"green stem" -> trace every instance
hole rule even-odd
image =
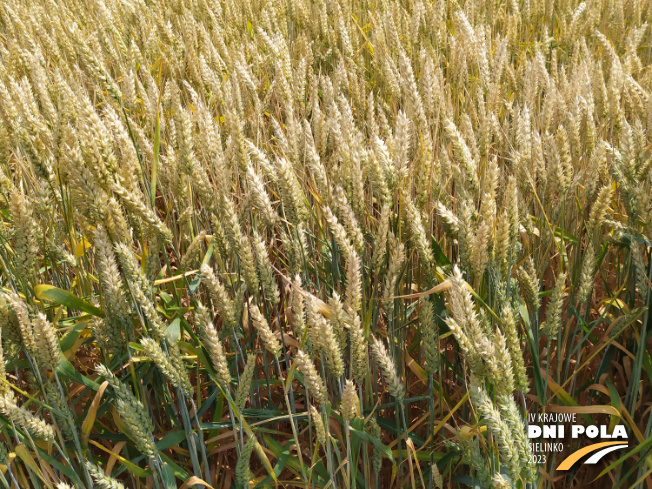
[[[293,416],[293,409],[290,403],[288,394],[288,390],[286,386],[284,377],[281,371],[280,364],[277,357],[275,357],[275,361],[278,373],[279,379],[283,387],[284,396],[286,405],[288,409],[288,414],[289,416],[298,456],[302,475],[303,479],[307,483],[305,467],[304,468],[303,456],[301,450],[296,421]]]

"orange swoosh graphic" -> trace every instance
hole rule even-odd
[[[601,448],[605,447],[624,443],[621,441],[614,441],[612,442],[604,442],[591,445],[581,449],[575,452],[566,458],[557,468],[557,470],[567,470],[571,468],[575,462],[576,462],[581,458],[586,455]]]

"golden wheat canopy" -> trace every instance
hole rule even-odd
[[[651,4],[642,0],[364,0],[4,0],[0,6],[0,461],[0,480],[6,487],[41,488],[310,487],[314,488],[413,487],[560,488],[582,486],[599,477],[621,487],[642,487],[652,461],[650,338],[652,187],[652,52]],[[527,414],[590,404],[611,415],[640,445],[634,458],[622,451],[568,473],[554,472],[571,445],[554,457],[533,452],[526,431]],[[605,414],[582,414],[582,423],[608,424]]]

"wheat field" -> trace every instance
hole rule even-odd
[[[641,0],[285,0],[3,0],[0,9],[0,480],[7,488],[264,488],[546,488],[596,487],[652,489],[652,331],[649,312],[652,271],[652,3]],[[625,425],[630,445],[595,464],[558,471],[559,462],[582,443],[571,439],[564,451],[537,458],[527,437],[528,413],[578,413],[582,424]]]

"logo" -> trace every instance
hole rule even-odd
[[[568,470],[585,457],[590,456],[582,462],[589,465],[596,464],[609,453],[628,447],[628,436],[624,425],[616,425],[610,433],[607,425],[587,425],[577,424],[576,413],[545,413],[541,414],[529,413],[528,437],[531,441],[530,445],[531,451],[531,462],[538,463],[545,463],[549,452],[563,452],[566,447],[567,424],[570,424],[570,440],[593,440],[599,437],[602,441],[583,447],[570,454],[557,466],[557,470],[562,471]]]
[[[594,454],[583,463],[588,464],[595,464],[601,460],[604,456],[613,451],[627,447],[628,445],[618,441],[613,442],[605,442],[593,444],[583,448],[575,452],[562,461],[562,462],[557,468],[557,470],[568,470],[578,461],[584,456],[597,450],[597,453]]]

